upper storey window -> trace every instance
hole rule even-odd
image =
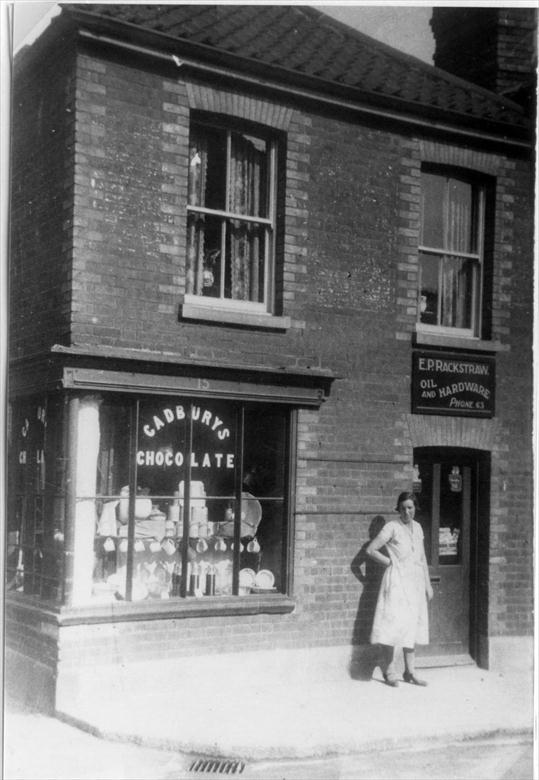
[[[272,312],[274,274],[276,163],[276,141],[271,136],[250,129],[197,120],[191,124],[189,156],[187,266],[186,293],[208,304],[267,313]]]
[[[485,187],[464,177],[423,171],[421,175],[421,234],[419,250],[419,304],[418,319],[420,328],[444,331],[454,335],[479,336],[481,328],[481,313],[484,277],[483,261],[484,255]]]

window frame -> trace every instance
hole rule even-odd
[[[184,304],[197,308],[249,315],[262,316],[274,315],[276,306],[275,296],[276,284],[276,253],[278,225],[278,208],[279,172],[282,142],[277,131],[272,128],[225,115],[215,115],[197,111],[191,113],[189,139],[191,140],[194,126],[215,128],[226,132],[226,158],[225,203],[228,203],[230,191],[231,153],[232,133],[241,132],[255,136],[266,142],[267,148],[266,156],[268,169],[266,186],[267,216],[259,217],[186,203],[186,212],[187,224],[192,216],[197,214],[210,216],[221,220],[221,255],[220,296],[206,296],[186,291],[183,297]],[[264,230],[265,239],[264,256],[264,285],[262,301],[249,301],[224,297],[225,272],[228,261],[226,254],[226,223],[231,220],[260,225]]]
[[[475,176],[472,172],[445,166],[426,164],[421,166],[421,175],[428,174],[444,179],[444,190],[446,191],[452,179],[470,184],[472,193],[471,214],[472,226],[476,236],[477,244],[477,252],[466,252],[423,244],[424,224],[423,214],[421,209],[418,249],[417,317],[416,322],[416,332],[421,334],[446,337],[480,339],[484,328],[485,311],[486,263],[486,230],[489,193],[489,186],[483,177]],[[445,258],[451,258],[476,261],[477,278],[473,284],[470,312],[471,328],[454,327],[435,323],[421,323],[420,301],[421,297],[421,255],[429,255],[436,259],[438,266],[438,284],[437,321],[441,319],[442,279]],[[443,231],[447,229],[448,215],[444,213]]]

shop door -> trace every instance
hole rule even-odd
[[[414,459],[418,472],[415,485],[419,506],[416,518],[422,525],[425,537],[425,548],[434,594],[429,610],[430,628],[430,643],[424,654],[433,655],[469,655],[470,645],[471,570],[471,534],[476,525],[475,518],[477,507],[476,491],[477,483],[477,465],[465,450],[426,450],[416,450]]]

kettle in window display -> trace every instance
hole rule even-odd
[[[240,538],[249,537],[254,538],[256,534],[262,515],[262,509],[259,501],[250,493],[242,490]],[[234,537],[234,519],[235,515],[234,508],[231,504],[225,511],[225,522],[221,522],[219,531],[220,535],[227,537]]]

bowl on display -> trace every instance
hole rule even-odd
[[[244,588],[249,588],[254,586],[255,584],[256,575],[255,571],[249,568],[245,568],[240,570],[239,575],[239,585]]]
[[[267,569],[261,569],[255,576],[254,586],[259,589],[265,590],[269,590],[273,589],[275,581],[275,577],[271,571]]]

